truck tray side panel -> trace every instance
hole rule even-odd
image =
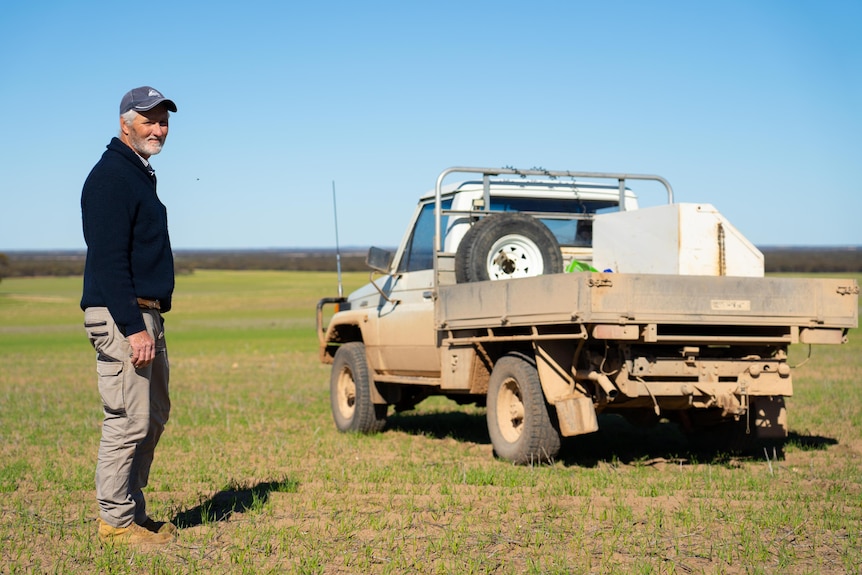
[[[440,287],[435,318],[438,329],[471,329],[499,326],[524,326],[567,323],[640,324],[775,326],[834,328],[851,328],[857,326],[857,302],[858,286],[853,279],[789,278],[762,278],[595,273],[567,273],[509,280],[469,283]]]

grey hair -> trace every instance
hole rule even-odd
[[[134,110],[129,110],[121,115],[121,118],[126,126],[131,126],[134,120],[139,113]]]

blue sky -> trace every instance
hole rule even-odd
[[[285,1],[183,2],[146,6],[103,1],[35,1],[6,3],[0,23],[0,99],[5,135],[0,141],[3,207],[0,213],[0,250],[83,249],[79,201],[82,182],[118,127],[118,104],[124,92],[138,85],[153,85],[178,104],[164,152],[152,159],[159,176],[159,195],[167,206],[174,249],[334,247],[332,182],[337,188],[339,236],[341,246],[397,245],[420,194],[432,188],[439,171],[459,165],[659,174],[671,181],[678,202],[712,203],[756,245],[862,245],[862,3],[855,0],[679,2],[568,1],[306,2]],[[661,202],[661,192],[633,186],[648,204]]]

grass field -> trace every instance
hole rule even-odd
[[[482,410],[433,398],[414,411],[392,416],[384,434],[361,436],[337,434],[329,412],[328,367],[318,363],[313,311],[318,297],[336,294],[335,273],[198,271],[178,278],[174,309],[166,317],[172,374],[173,414],[156,455],[147,494],[152,516],[175,521],[181,528],[179,541],[155,552],[101,546],[96,537],[93,475],[102,418],[92,351],[83,333],[79,278],[8,278],[0,284],[0,573],[512,573],[656,573],[799,574],[862,573],[862,333],[855,329],[847,346],[815,346],[811,359],[794,372],[795,395],[788,400],[791,436],[782,456],[774,452],[751,458],[695,450],[672,424],[637,430],[615,418],[600,418],[601,431],[566,443],[560,459],[551,465],[519,468],[493,458]],[[368,280],[365,273],[344,274],[346,292]],[[791,364],[803,363],[809,350],[802,345],[791,349]]]

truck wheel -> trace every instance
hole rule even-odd
[[[489,382],[487,405],[487,421],[490,438],[496,455],[520,465],[552,461],[558,454],[561,443],[560,435],[552,424],[535,364],[522,354],[511,354],[501,358],[494,366]]]
[[[499,213],[482,218],[471,227],[460,242],[456,252],[455,263],[456,281],[460,283],[526,277],[563,272],[563,261],[560,246],[552,232],[541,221],[528,215],[519,213]]]
[[[373,403],[371,396],[371,381],[365,353],[365,345],[361,342],[350,342],[341,346],[335,354],[330,379],[330,396],[332,413],[337,429],[343,432],[373,433],[382,430],[386,422],[387,406]]]

